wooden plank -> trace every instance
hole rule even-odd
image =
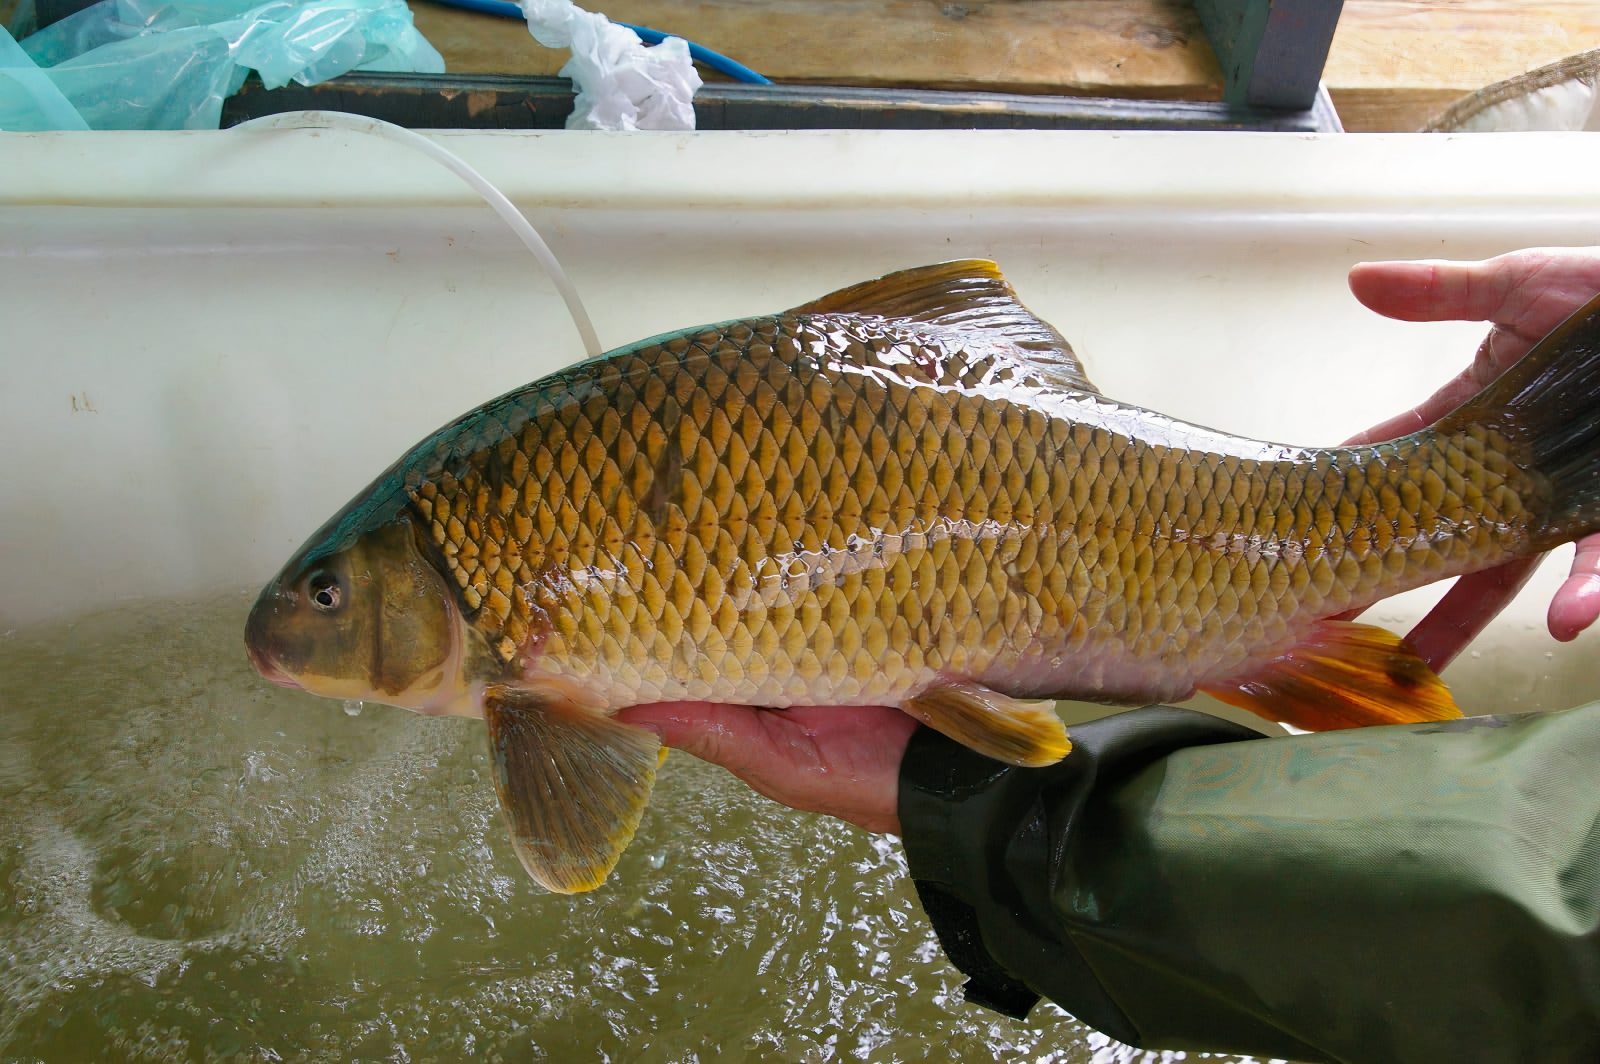
[[[1326,65],[1325,80],[1347,131],[1414,131],[1456,99],[1488,85],[1600,45],[1600,4],[1592,0],[1454,0],[1445,3],[1420,0],[1346,0]]]
[[[1330,95],[1346,132],[1415,132],[1420,130],[1432,119],[1465,94],[1454,90],[1390,88],[1330,89]]]
[[[1221,74],[1192,4],[1176,0],[610,0],[589,5],[615,19],[680,34],[735,59],[777,81],[875,86],[900,86],[1200,100],[1220,100]],[[423,0],[414,0],[417,25],[446,56],[449,70],[465,73],[554,74],[567,53],[542,49],[512,21],[449,9]]]
[[[1347,0],[1326,66],[1330,86],[1345,89],[1453,89],[1468,92],[1600,45],[1600,5],[1593,0],[1454,0],[1446,3],[1421,0]]]

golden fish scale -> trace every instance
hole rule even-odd
[[[1125,699],[1177,697],[1285,645],[1308,620],[1511,555],[1526,534],[1539,487],[1512,462],[1509,441],[1480,425],[1449,439],[1343,450],[1273,448],[1185,426],[1148,412],[1068,389],[1007,353],[873,319],[827,315],[755,319],[678,336],[578,366],[498,401],[437,446],[433,468],[410,476],[409,493],[459,588],[469,618],[510,672],[575,678],[614,702],[689,697],[778,705],[817,700],[862,703],[900,700],[942,675],[981,678],[1013,693]]]

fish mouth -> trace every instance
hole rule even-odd
[[[300,685],[288,675],[273,661],[269,655],[252,642],[247,641],[246,650],[251,664],[264,679],[278,686],[291,689],[299,689]]]
[[[265,612],[259,601],[246,621],[245,648],[252,666],[266,680],[278,686],[291,689],[300,689],[300,684],[287,674],[264,647]]]

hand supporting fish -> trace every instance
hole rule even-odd
[[[890,704],[980,752],[1019,765],[1052,763],[1070,748],[1058,717],[1021,699],[1066,697],[1121,703],[1180,700],[1200,688],[1274,719],[1318,729],[1459,715],[1442,681],[1394,635],[1335,618],[1400,590],[1536,553],[1600,528],[1600,429],[1571,415],[1600,401],[1600,299],[1558,327],[1508,373],[1431,425],[1391,443],[1321,450],[1262,444],[1179,422],[1099,395],[1058,333],[1024,309],[992,264],[967,261],[893,274],[780,314],[669,334],[578,365],[488,403],[424,440],[315,534],[262,594],[246,628],[251,658],[267,677],[331,697],[376,699],[424,712],[485,716],[494,750],[497,787],[524,867],[549,890],[590,890],[605,878],[637,826],[655,774],[657,737],[613,716],[630,703],[673,699],[769,706]]]
[[[1392,439],[1432,423],[1484,387],[1531,350],[1539,340],[1600,290],[1600,249],[1549,248],[1521,250],[1478,262],[1419,261],[1358,264],[1350,274],[1351,289],[1366,306],[1386,316],[1411,321],[1488,321],[1492,326],[1472,364],[1421,404],[1349,440],[1350,445]],[[1512,598],[1531,575],[1543,556],[1535,556],[1462,577],[1407,638],[1436,672],[1442,670]],[[1580,540],[1569,575],[1550,603],[1547,624],[1554,639],[1568,642],[1600,618],[1600,535]]]

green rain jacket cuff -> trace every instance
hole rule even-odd
[[[908,863],[922,904],[949,959],[970,979],[963,989],[967,1000],[1013,1017],[1024,1017],[1042,992],[1070,1007],[1079,1018],[1125,1042],[1137,1034],[1098,983],[1086,961],[1058,938],[1060,921],[1050,906],[1056,888],[1074,889],[1059,878],[1075,872],[1060,852],[1062,844],[1085,842],[1078,828],[1092,799],[1170,752],[1192,745],[1259,738],[1257,732],[1202,714],[1159,706],[1078,725],[1070,730],[1074,749],[1058,766],[1024,772],[976,754],[926,727],[915,732],[901,766],[899,813]],[[1001,956],[1037,957],[1034,979],[1024,981],[1001,965],[984,945],[985,932],[1007,938]]]
[[[1075,726],[1070,756],[1054,767],[1029,770],[1000,766],[924,729],[914,736],[901,769],[900,818],[909,867],[936,931],[952,961],[970,976],[968,999],[1020,1017],[1042,995],[1119,1041],[1145,1048],[1232,1051],[1304,1061],[1600,1060],[1600,705],[1561,712],[1377,728],[1264,740],[1249,730],[1200,714],[1154,707]]]

